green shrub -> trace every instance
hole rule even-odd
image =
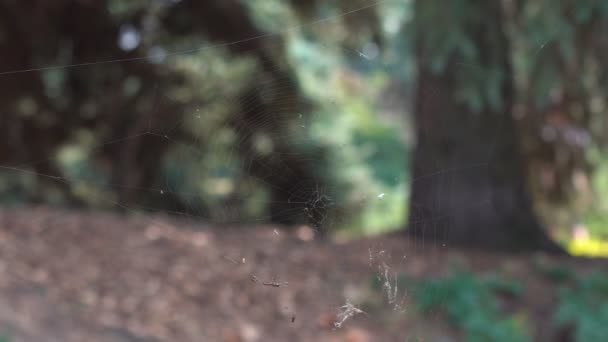
[[[543,276],[547,278],[552,281],[561,283],[564,282],[569,281],[575,278],[575,274],[572,270],[565,266],[559,265],[545,265],[539,262],[535,262],[534,265],[535,270]]]
[[[597,341],[604,340],[608,334],[608,274],[602,273],[594,273],[586,277],[579,279],[575,287],[571,288],[564,287],[560,291],[558,308],[554,318],[559,325],[572,325],[575,329],[575,341],[581,342],[586,341]]]
[[[464,330],[466,341],[476,342],[481,341],[530,341],[521,319],[513,315],[505,317],[501,313],[499,303],[496,297],[496,292],[507,293],[515,296],[521,292],[521,287],[517,282],[505,281],[495,276],[488,278],[477,278],[473,275],[468,273],[457,273],[444,278],[426,280],[418,283],[415,288],[415,296],[422,312],[427,313],[433,310],[441,310],[445,312],[449,321]]]

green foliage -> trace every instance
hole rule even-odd
[[[592,158],[589,152],[597,149],[596,145],[605,140],[605,130],[606,106],[604,101],[607,83],[604,76],[605,42],[603,29],[608,18],[608,2],[600,0],[539,0],[522,2],[509,20],[513,67],[518,101],[526,107],[526,120],[537,122],[525,123],[528,127],[523,139],[528,151],[531,165],[552,163],[553,172],[557,174],[570,175],[573,169],[605,178],[606,170],[600,165],[606,157]],[[548,226],[559,227],[563,235],[569,235],[572,226],[582,222],[589,231],[594,240],[601,239],[598,232],[606,232],[606,216],[598,206],[606,192],[596,188],[597,199],[589,200],[588,189],[579,186],[573,189],[571,176],[557,177],[558,184],[554,186],[539,186],[537,202],[552,208],[549,213],[543,215]],[[590,141],[577,148],[576,144],[566,143],[560,139],[549,139],[539,134],[552,119],[560,122],[556,125],[566,130],[580,130],[589,136]],[[588,241],[576,244],[571,250],[584,254],[606,255],[598,243]],[[561,160],[569,159],[568,163],[559,162],[546,151],[557,150]],[[531,180],[538,183],[541,175],[536,174]],[[567,189],[564,194],[554,195],[562,189]],[[597,186],[594,180],[592,188]]]
[[[588,196],[591,203],[585,208],[581,214],[581,220],[582,226],[588,233],[588,237],[572,239],[568,243],[568,249],[571,254],[576,255],[596,256],[603,257],[608,256],[608,197],[605,195],[608,194],[608,156],[594,148],[588,150],[588,161],[595,166],[594,172],[591,178],[591,184],[592,192]]]
[[[495,16],[498,12],[492,9],[496,6],[488,2],[482,6],[469,0],[459,0],[446,2],[416,1],[415,16],[411,26],[423,65],[428,62],[428,68],[433,72],[439,74],[450,68],[455,78],[454,90],[456,98],[475,112],[479,112],[489,109],[499,112],[503,105],[502,92],[502,86],[507,75],[504,74],[504,58],[500,38],[495,30],[486,23],[503,20],[499,16]],[[490,43],[485,36],[493,36]],[[480,30],[486,31],[485,35],[479,35]]]
[[[294,17],[290,10],[289,6],[283,1],[277,0],[264,0],[266,1],[245,2],[246,5],[250,10],[253,19],[258,26],[266,31],[273,32],[278,32],[287,27],[294,25],[296,22]]]
[[[396,129],[387,127],[378,127],[377,129],[364,131],[356,131],[353,135],[353,143],[356,148],[368,152],[363,154],[363,163],[369,166],[375,179],[387,186],[397,186],[400,180],[403,176],[403,168],[408,165],[404,157],[408,154],[406,148],[401,140],[399,133]]]
[[[436,309],[444,311],[451,322],[464,330],[467,341],[526,341],[530,340],[520,318],[513,316],[504,317],[501,312],[499,303],[496,297],[496,292],[508,292],[516,296],[521,290],[519,283],[505,281],[495,276],[483,279],[476,278],[473,274],[462,272],[443,278],[426,280],[417,284],[415,291],[415,296],[422,311],[426,313]]]
[[[559,296],[560,299],[557,311],[554,317],[556,322],[560,325],[573,325],[575,328],[575,340],[578,342],[604,340],[608,334],[608,274],[596,272],[580,279],[574,288],[561,288]]]
[[[22,169],[0,173],[0,200],[6,203],[38,202],[85,205],[97,208],[115,208],[117,203],[134,210],[162,210],[190,214],[213,220],[250,221],[269,217],[270,203],[287,202],[277,194],[279,175],[288,177],[294,161],[311,163],[292,183],[309,176],[328,192],[345,222],[341,225],[363,233],[401,226],[405,216],[407,149],[402,128],[394,124],[404,113],[402,107],[386,116],[381,106],[385,89],[398,77],[411,75],[411,61],[400,30],[411,15],[407,10],[409,1],[383,3],[342,16],[353,5],[343,0],[312,4],[309,18],[296,13],[302,6],[278,0],[227,3],[221,6],[195,1],[113,1],[99,2],[83,21],[96,22],[92,30],[57,31],[54,22],[74,9],[62,3],[54,6],[46,21],[36,23],[39,29],[23,39],[62,44],[38,45],[25,60],[33,61],[30,67],[87,64],[77,68],[48,68],[28,74],[42,83],[20,88],[20,93],[4,102],[3,111],[16,114],[6,119],[17,127],[29,127],[28,120],[36,121],[44,135],[33,129],[17,134],[3,135],[11,155],[1,165],[24,165]],[[124,24],[133,28],[141,40],[133,50],[122,51],[116,43]],[[210,11],[235,22],[250,21],[233,27],[199,17]],[[253,159],[267,166],[267,178],[247,169]],[[24,4],[17,2],[7,5],[8,16],[22,12]],[[358,53],[371,45],[375,58],[367,59]],[[44,8],[44,1],[34,1],[31,6]],[[329,153],[330,162],[326,162],[320,151]],[[383,59],[384,52],[390,59],[388,68]],[[78,27],[80,20],[69,24]],[[283,192],[288,198],[292,189]],[[133,58],[138,61],[117,62]],[[304,193],[312,189],[296,189]]]
[[[515,297],[521,295],[523,291],[523,286],[518,281],[501,277],[497,274],[489,274],[482,279],[482,283],[489,289],[494,292]]]
[[[555,282],[564,282],[569,280],[574,279],[575,275],[571,269],[565,266],[561,265],[545,265],[541,263],[537,262],[534,265],[535,270],[545,277]]]
[[[608,197],[605,196],[608,194],[608,156],[604,154],[599,154],[596,158],[592,160],[596,166],[594,174],[591,180],[592,186],[594,190],[594,199],[592,207],[587,212],[584,217],[583,222],[585,226],[589,231],[590,235],[603,239],[608,239]]]
[[[366,60],[353,64],[343,50],[335,49],[295,35],[289,41],[289,49],[291,57],[298,67],[296,71],[302,87],[307,95],[316,102],[317,109],[303,125],[307,133],[306,145],[319,146],[328,152],[328,164],[320,171],[327,176],[332,187],[332,199],[347,211],[339,220],[338,228],[346,228],[352,233],[375,233],[399,227],[405,218],[407,192],[406,179],[408,150],[403,129],[380,115],[377,102],[383,97],[381,91],[391,79],[381,63],[373,63]],[[327,39],[333,33],[329,31],[323,39]]]

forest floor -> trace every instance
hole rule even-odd
[[[424,315],[417,311],[413,293],[401,285],[395,294],[395,279],[405,276],[409,279],[432,278],[451,273],[454,268],[465,268],[477,274],[497,272],[524,284],[523,294],[504,301],[504,309],[514,313],[525,307],[529,327],[537,340],[564,340],[571,333],[555,326],[552,320],[557,292],[552,280],[537,271],[539,265],[566,265],[579,274],[606,267],[606,261],[548,257],[543,255],[519,256],[462,250],[392,235],[348,241],[315,238],[314,231],[304,226],[288,229],[270,226],[240,227],[222,227],[162,216],[123,216],[105,213],[65,211],[45,208],[0,209],[0,335],[10,342],[99,341],[106,342],[151,341],[352,341],[462,341],[462,332],[448,323],[439,311]],[[383,284],[380,290],[373,286],[376,280]]]

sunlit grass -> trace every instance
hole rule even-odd
[[[574,239],[570,240],[567,244],[567,249],[570,254],[577,256],[600,257],[608,257],[608,240],[604,240],[597,238],[592,237],[588,237],[583,239]]]

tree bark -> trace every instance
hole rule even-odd
[[[518,134],[511,110],[513,95],[508,43],[502,27],[502,11],[499,1],[478,2],[467,0],[468,8],[475,9],[459,23],[462,31],[476,46],[475,65],[465,65],[461,62],[467,58],[457,49],[448,52],[446,65],[438,71],[431,64],[437,53],[424,30],[419,29],[416,44],[418,76],[416,101],[414,106],[417,141],[413,155],[413,169],[407,233],[429,242],[456,244],[493,249],[520,251],[542,250],[554,253],[564,253],[562,249],[547,236],[534,214],[528,192],[518,140]],[[499,82],[500,106],[494,106],[488,101],[476,109],[457,95],[464,83],[469,81],[466,77],[466,68],[475,68],[471,73],[481,70],[499,70],[501,77]],[[418,0],[416,10],[424,10],[426,21],[435,21],[435,30],[445,30],[438,23],[444,15],[439,1]],[[476,96],[485,97],[482,86]]]

